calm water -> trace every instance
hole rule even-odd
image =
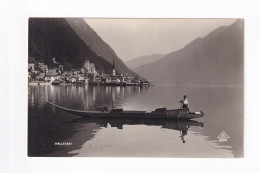
[[[154,86],[149,88],[129,87],[68,86],[36,85],[30,83],[28,91],[28,156],[79,156],[120,157],[241,157],[243,154],[243,87],[239,86],[178,86],[174,85]],[[129,110],[144,110],[151,111],[159,107],[176,108],[180,108],[179,100],[181,100],[184,94],[188,95],[190,111],[198,111],[203,110],[206,115],[202,118],[196,119],[192,121],[163,121],[103,119],[93,119],[81,118],[54,108],[53,106],[46,104],[46,100],[62,106],[74,109],[87,110],[95,110],[96,107],[103,106],[118,108],[123,108]],[[219,142],[217,138],[222,131],[226,132],[230,138],[225,142]],[[55,142],[70,142],[72,145],[65,146],[55,145]]]

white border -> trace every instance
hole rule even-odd
[[[27,0],[21,1],[18,0],[14,1],[1,1],[1,36],[0,48],[1,52],[0,75],[1,79],[0,126],[1,133],[0,144],[0,172],[24,172],[28,173],[65,172],[120,172],[213,172],[256,172],[260,170],[260,164],[257,163],[260,154],[258,126],[259,118],[259,113],[257,109],[260,102],[260,98],[259,91],[260,87],[258,74],[260,65],[259,60],[259,45],[260,35],[259,14],[260,1],[256,0],[247,1],[223,0],[214,1],[206,0],[199,0],[195,1],[189,0],[182,1],[178,0],[160,0],[159,2],[148,0],[144,0],[140,1],[136,0],[127,1],[117,0],[88,0],[70,1],[64,0],[60,1],[48,0],[43,1],[35,0]],[[240,159],[154,159],[132,158],[60,158],[27,158],[27,79],[27,59],[28,17],[104,17],[149,18],[245,18],[245,24],[245,124],[244,129],[245,151],[244,158]]]

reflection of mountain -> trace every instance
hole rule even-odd
[[[91,123],[86,125],[76,124],[64,124],[65,122],[70,120],[74,117],[68,114],[59,112],[53,112],[48,106],[44,106],[41,111],[29,109],[28,124],[28,156],[72,156],[77,154],[71,154],[67,152],[80,149],[85,142],[93,138],[95,134],[96,130],[101,129],[97,124]],[[72,142],[71,146],[54,145],[55,142]]]
[[[213,116],[215,115],[207,115],[211,117],[209,118],[204,120],[206,125],[206,127],[202,129],[198,130],[199,129],[192,129],[198,134],[202,134],[203,136],[207,136],[207,140],[216,142],[217,146],[215,149],[220,149],[224,148],[231,151],[235,158],[239,158],[243,157],[243,120],[242,115],[237,114],[236,116],[231,115],[233,117],[226,117],[230,115],[224,115],[224,116],[220,114]],[[224,131],[231,137],[225,142],[218,142],[218,138],[217,138],[220,134],[220,133]]]
[[[198,103],[202,106],[202,110],[206,112],[206,116],[202,119],[206,126],[202,129],[198,129],[194,128],[193,131],[204,136],[207,136],[207,141],[215,141],[219,147],[227,147],[226,149],[231,151],[234,155],[234,157],[243,157],[243,111],[244,113],[243,104],[243,87],[205,87],[196,89],[193,87],[194,93],[199,93],[195,99],[193,96],[193,100],[199,100]],[[225,131],[230,137],[227,142],[217,142],[218,140],[217,138],[222,131]]]

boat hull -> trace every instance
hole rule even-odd
[[[128,118],[141,119],[187,119],[185,120],[192,119],[202,117],[204,116],[204,114],[201,110],[201,112],[190,112],[190,113],[185,109],[177,109],[161,111],[154,111],[150,112],[142,111],[125,111],[122,109],[114,109],[110,111],[83,111],[70,109],[53,104],[54,103],[46,102],[49,104],[53,106],[66,112],[68,112],[82,117],[93,118],[123,118],[130,119]]]

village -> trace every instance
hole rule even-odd
[[[54,85],[92,85],[115,86],[150,86],[149,82],[133,76],[127,73],[123,73],[121,74],[117,73],[114,64],[113,60],[113,69],[110,74],[106,74],[102,72],[100,75],[95,68],[95,64],[88,61],[89,60],[85,61],[83,67],[78,69],[73,69],[65,70],[63,65],[56,62],[55,57],[53,60],[57,67],[53,68],[48,68],[47,64],[41,63],[28,63],[28,79],[29,83],[38,83],[36,84],[48,83]]]

